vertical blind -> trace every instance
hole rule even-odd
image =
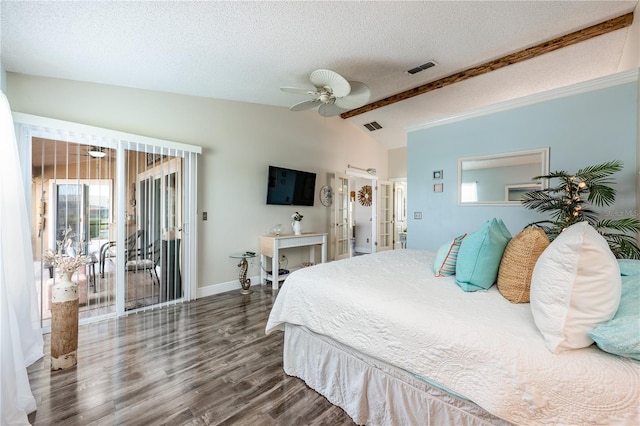
[[[197,163],[199,147],[23,114],[14,114],[27,205],[31,206],[32,240],[43,329],[48,329],[50,313],[50,289],[57,276],[43,260],[44,249],[54,248],[61,232],[70,228],[77,239],[85,243],[86,266],[79,269],[75,277],[80,289],[81,323],[193,299],[195,295],[197,267],[195,221],[197,217]]]

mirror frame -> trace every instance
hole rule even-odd
[[[476,161],[497,159],[527,155],[537,154],[541,155],[542,162],[540,172],[540,176],[549,174],[549,157],[550,147],[544,147],[535,149],[501,153],[488,155],[468,157],[459,158],[457,170],[458,177],[457,184],[457,206],[518,206],[522,205],[520,201],[490,201],[468,202],[461,202],[461,196],[462,172],[462,165],[464,161]],[[543,190],[548,187],[548,180],[543,178],[540,182]]]

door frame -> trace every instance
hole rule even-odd
[[[348,169],[345,174],[349,176],[349,192],[355,191],[355,178],[369,180],[372,188],[371,223],[372,221],[371,232],[372,243],[371,248],[371,253],[375,253],[377,251],[378,223],[377,205],[378,203],[377,198],[378,176],[373,175]],[[352,252],[350,256],[354,256]]]
[[[352,256],[352,249],[351,245],[352,233],[351,225],[352,221],[351,203],[349,194],[350,188],[350,178],[347,174],[334,173],[330,180],[330,184],[333,189],[333,193],[332,198],[333,204],[330,216],[331,231],[330,236],[331,258],[337,260],[348,258]],[[338,237],[341,227],[347,227],[346,238],[348,246],[346,252],[341,251],[339,245],[340,242]],[[347,200],[347,212],[346,225],[344,222],[344,213],[341,214],[341,205],[338,203],[343,202],[345,195]],[[338,187],[337,181],[346,181],[346,195],[339,192],[343,189],[342,184]],[[341,233],[341,238],[345,234]]]

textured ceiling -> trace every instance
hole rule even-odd
[[[374,101],[633,10],[638,1],[393,2],[177,2],[63,2],[3,1],[1,5],[1,59],[6,71],[286,107],[306,99],[302,96],[281,92],[280,86],[311,87],[307,76],[317,68],[329,68],[350,79],[367,83]],[[405,127],[446,115],[616,72],[628,29],[623,29],[528,61],[349,119],[357,125],[376,120],[385,128],[369,134],[390,149],[406,145]],[[405,71],[433,58],[440,65],[412,76]],[[291,114],[311,114],[315,111],[291,112]]]

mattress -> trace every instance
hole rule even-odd
[[[301,325],[316,333],[329,337],[362,353],[421,377],[467,398],[497,417],[516,424],[582,424],[603,423],[640,424],[640,363],[605,353],[594,346],[559,354],[549,353],[534,323],[528,304],[511,304],[493,287],[486,291],[465,293],[455,283],[453,277],[434,277],[431,269],[434,253],[415,250],[395,250],[318,265],[293,272],[277,296],[266,327],[267,333],[284,328],[285,323]]]

